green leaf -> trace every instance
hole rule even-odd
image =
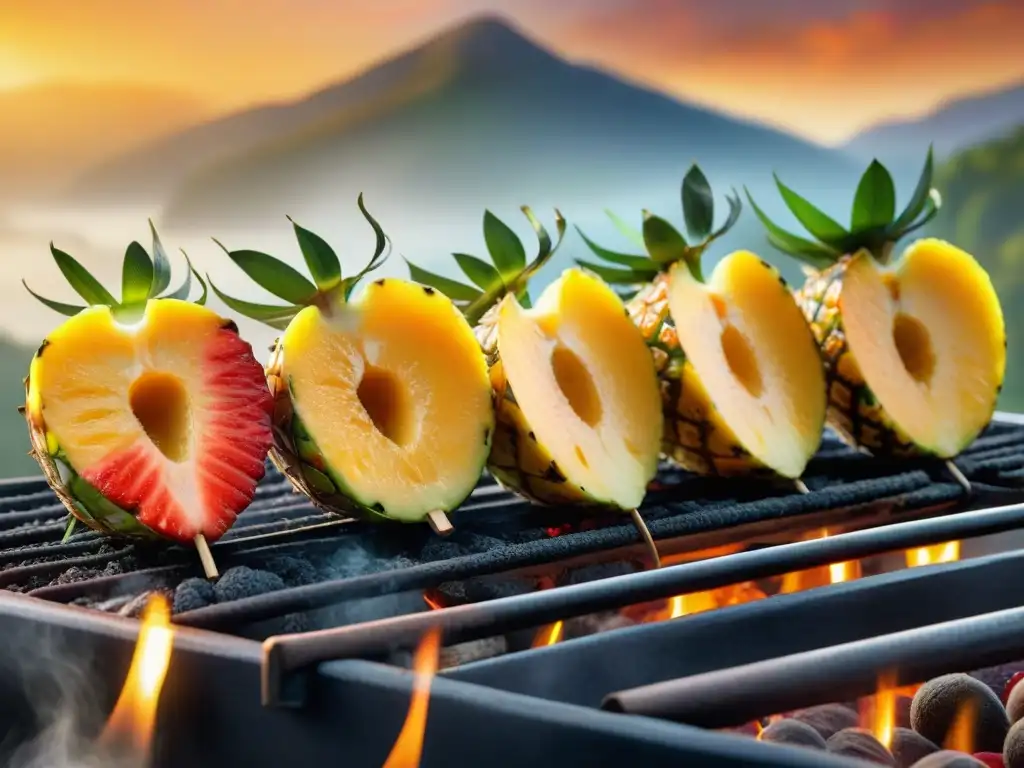
[[[465,275],[475,284],[486,292],[504,284],[501,275],[494,267],[478,258],[467,254],[456,253],[452,255]]]
[[[225,294],[217,288],[211,279],[207,276],[210,287],[226,306],[244,316],[263,323],[278,330],[284,330],[295,316],[303,308],[295,306],[281,306],[263,305],[236,299]]]
[[[687,242],[679,232],[667,221],[644,210],[643,234],[646,247],[653,260],[659,264],[666,265],[686,259],[688,248]]]
[[[83,266],[68,254],[58,249],[51,243],[50,249],[54,259],[70,285],[89,305],[98,305],[117,306],[118,302],[113,297]]]
[[[67,543],[73,534],[75,530],[78,520],[74,515],[68,514],[68,521],[66,525],[64,533],[61,540],[61,544]]]
[[[707,237],[707,243],[722,236],[735,225],[742,211],[742,202],[737,192],[732,189],[732,196],[727,195],[726,198],[729,208],[729,212],[725,222],[716,230]]]
[[[931,189],[923,208],[924,215],[914,223],[901,231],[898,236],[901,237],[920,229],[925,226],[936,216],[940,209],[942,203],[940,193],[935,189]]]
[[[620,217],[610,210],[605,209],[605,213],[619,232],[636,245],[640,247],[645,247],[644,241],[641,231],[628,224]]]
[[[775,175],[775,182],[787,206],[796,218],[812,236],[829,245],[834,245],[850,235],[844,227],[787,186]]]
[[[515,232],[488,210],[484,210],[483,227],[484,237],[487,249],[498,272],[503,278],[514,276],[526,266],[526,252],[523,244]]]
[[[242,250],[230,251],[215,237],[214,241],[245,274],[261,287],[279,298],[296,305],[306,305],[317,295],[317,287],[293,267],[274,257],[264,253],[252,250]]]
[[[289,217],[294,229],[301,251],[314,282],[320,291],[326,292],[337,285],[341,279],[341,269],[339,260],[335,252],[321,237],[297,224]]]
[[[366,265],[355,275],[342,280],[344,298],[347,302],[358,283],[364,276],[380,267],[387,259],[390,254],[390,241],[380,225],[364,206],[362,193],[360,194],[357,201],[360,210],[371,226],[375,233],[376,239],[374,254]]]
[[[580,266],[594,273],[608,284],[615,285],[635,285],[646,281],[637,277],[637,273],[631,270],[621,269],[609,267],[577,259],[576,263]]]
[[[148,223],[151,231],[153,247],[153,280],[149,295],[151,297],[156,297],[170,286],[171,274],[171,264],[151,218]]]
[[[65,316],[73,316],[84,310],[87,307],[67,304],[48,299],[36,293],[28,286],[26,281],[23,278],[22,283],[26,290],[36,299],[51,309]]]
[[[207,285],[200,274],[195,270],[184,251],[182,251],[188,263],[190,272],[200,284],[202,291],[200,297],[192,303],[203,306],[206,304],[208,294],[207,289]],[[188,280],[186,280],[186,286],[188,286]]]
[[[530,279],[548,262],[558,249],[563,241],[567,226],[564,218],[559,210],[555,208],[557,239],[553,244],[550,236],[546,229],[537,218],[530,207],[525,205],[520,207],[537,236],[538,240],[538,250],[536,256],[525,269],[521,270],[508,285],[518,294],[525,290]]]
[[[202,282],[201,278],[195,271],[187,254],[182,249],[182,254],[186,260],[187,268],[185,280],[179,288],[161,298],[181,300],[187,300],[191,289],[191,275],[196,273],[196,277]],[[203,284],[204,290],[202,301],[196,302],[201,305],[205,300],[205,284]]]
[[[590,240],[577,225],[576,230],[593,253],[603,260],[622,265],[641,272],[653,270],[656,275],[660,269],[659,265],[649,257],[620,253],[608,250]]]
[[[824,268],[836,262],[840,254],[828,246],[804,239],[787,232],[770,220],[754,201],[746,187],[744,190],[753,210],[766,229],[769,242],[777,249],[818,269]]]
[[[362,192],[357,199],[357,204],[362,214],[369,224],[375,233],[376,239],[374,255],[370,262],[372,264],[383,254],[388,244],[389,240],[378,221],[371,215],[365,206]]]
[[[904,232],[924,210],[929,198],[929,194],[932,188],[933,166],[933,148],[929,146],[924,166],[914,191],[904,210],[889,228],[891,235],[896,238],[900,237]]]
[[[153,263],[146,251],[138,242],[134,241],[128,245],[125,253],[122,270],[122,298],[121,303],[126,306],[144,304],[150,296],[154,280],[154,272]]]
[[[454,301],[473,301],[482,294],[479,290],[461,283],[425,270],[404,259],[408,267],[411,279],[415,282],[437,289]]]
[[[895,211],[895,190],[892,177],[882,164],[874,159],[863,175],[858,185],[853,204],[851,230],[856,231],[879,227],[887,227],[892,221]]]
[[[681,194],[683,213],[688,231],[698,239],[702,239],[710,233],[713,225],[714,213],[714,202],[712,192],[708,180],[698,166],[694,163],[685,176],[682,185]]]

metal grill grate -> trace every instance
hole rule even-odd
[[[216,589],[195,578],[200,573],[194,552],[173,546],[112,540],[90,531],[76,533],[63,543],[65,512],[41,479],[22,479],[0,483],[0,587],[53,601],[130,614],[139,595],[154,589],[174,591],[178,623],[234,631],[253,622],[291,615],[340,602],[438,587],[443,583],[557,563],[597,553],[618,553],[627,546],[642,554],[636,529],[624,517],[586,517],[570,510],[534,508],[484,478],[467,503],[453,517],[457,532],[445,539],[438,538],[425,526],[384,526],[337,519],[320,513],[294,493],[281,476],[272,470],[233,529],[212,547],[224,575]],[[831,510],[850,518],[881,509],[898,518],[966,502],[965,493],[939,461],[889,463],[852,452],[829,436],[804,478],[811,493],[804,495],[769,481],[740,482],[696,477],[665,467],[641,511],[656,541],[718,533],[756,524],[773,527],[800,522],[800,517]],[[975,487],[975,504],[1019,500],[1024,484],[1024,426],[998,421],[956,462]],[[302,625],[285,625],[285,632],[303,629]]]

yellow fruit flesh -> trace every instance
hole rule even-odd
[[[986,426],[992,415],[1005,369],[1005,329],[997,296],[986,273],[969,254],[938,240],[921,240],[910,246],[896,265],[886,270],[866,254],[855,256],[845,273],[839,304],[850,353],[857,360],[866,383],[887,413],[913,442],[943,458],[956,455]]]
[[[534,309],[524,310],[511,296],[505,299],[499,311],[497,336],[499,356],[518,404],[538,443],[545,447],[565,477],[595,499],[629,510],[642,502],[648,482],[656,470],[662,426],[659,391],[649,353],[637,329],[625,314],[621,302],[602,281],[577,270],[568,270],[545,290]]]
[[[432,290],[391,278],[370,284],[359,300],[345,308],[353,322],[344,326],[326,317],[316,308],[306,308],[292,321],[283,337],[283,375],[290,388],[294,408],[333,474],[364,505],[381,504],[386,515],[402,520],[419,520],[432,509],[449,510],[462,501],[480,477],[494,420],[486,365],[472,331],[447,298]]]
[[[784,476],[798,478],[819,444],[826,410],[824,375],[818,351],[803,316],[786,287],[779,280],[775,272],[751,252],[735,252],[720,262],[705,285],[697,281],[684,265],[676,265],[672,270],[669,304],[681,347],[720,415],[746,450],[763,464]]]
[[[28,408],[45,426],[51,452],[60,447],[71,466],[83,473],[134,447],[147,452],[162,468],[162,476],[191,524],[202,526],[204,516],[203,493],[195,464],[189,460],[196,455],[194,435],[202,433],[204,368],[206,343],[217,335],[224,321],[211,311],[188,302],[165,300],[149,303],[142,321],[130,327],[117,323],[106,306],[91,307],[65,323],[48,336],[45,348],[31,363]]]

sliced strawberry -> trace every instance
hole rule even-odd
[[[265,460],[272,441],[271,422],[272,402],[261,365],[253,358],[251,347],[229,325],[204,340],[200,380],[182,379],[190,400],[192,432],[188,456],[179,462],[168,459],[149,438],[139,438],[129,448],[112,454],[99,464],[81,474],[108,499],[126,510],[134,511],[138,521],[162,535],[185,543],[201,533],[212,542],[230,528],[239,513],[252,501],[258,483],[265,473]]]

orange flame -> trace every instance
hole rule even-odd
[[[441,610],[445,607],[436,597],[432,596],[430,592],[424,592],[422,596],[424,601],[431,610]]]
[[[897,698],[899,690],[896,685],[896,676],[894,671],[886,671],[879,677],[877,693],[873,699],[870,718],[869,729],[878,741],[884,745],[887,749],[891,747],[896,721],[896,710]]]
[[[539,631],[533,642],[531,647],[536,648],[552,645],[561,641],[563,633],[564,625],[563,621],[560,620]]]
[[[441,632],[435,627],[423,637],[414,656],[413,669],[416,676],[409,709],[404,724],[383,768],[418,768],[421,758],[427,719],[431,680],[437,672],[439,660]]]
[[[907,550],[905,554],[906,564],[909,568],[934,564],[954,562],[960,560],[960,541],[952,541],[947,543],[911,549]]]
[[[128,747],[137,755],[148,755],[155,725],[157,706],[170,661],[173,642],[173,631],[170,626],[170,608],[164,596],[154,595],[148,602],[143,614],[138,639],[127,677],[117,702],[100,738],[101,744],[120,748]]]

